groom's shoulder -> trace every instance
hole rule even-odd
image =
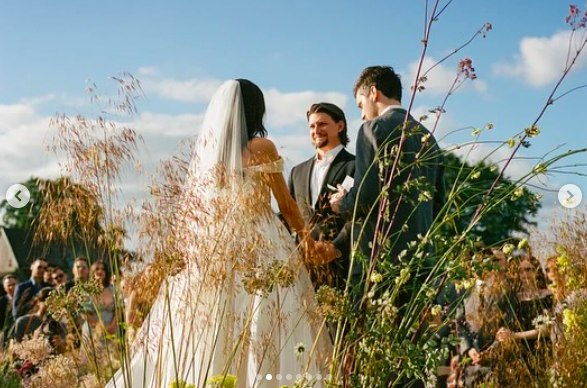
[[[313,163],[315,159],[315,156],[312,156],[304,161],[295,165],[292,169],[292,173],[299,171],[303,167]]]

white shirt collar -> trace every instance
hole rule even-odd
[[[339,145],[323,154],[320,160],[319,158],[319,154],[316,154],[315,159],[316,157],[316,161],[321,162],[331,162],[340,152],[343,148],[343,144],[339,144]]]
[[[395,109],[402,109],[404,108],[400,105],[390,105],[384,109],[380,114],[379,116],[381,116],[386,113],[390,110]]]

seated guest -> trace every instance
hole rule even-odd
[[[14,328],[14,336],[17,342],[22,341],[25,337],[30,336],[38,329],[42,329],[40,332],[49,334],[49,340],[57,342],[52,345],[61,345],[60,341],[65,338],[65,329],[61,323],[53,319],[51,315],[47,313],[47,308],[46,301],[52,290],[51,286],[44,288],[35,296],[33,312],[18,318],[15,323]],[[61,337],[59,339],[53,338],[56,334]]]
[[[48,263],[47,268],[44,272],[43,281],[48,284],[53,285],[54,285],[52,275],[56,267],[53,265]]]
[[[475,285],[467,292],[460,310],[457,315],[456,327],[460,341],[460,355],[472,359],[472,365],[465,367],[463,374],[463,379],[466,387],[472,387],[493,377],[495,363],[492,356],[499,344],[494,338],[501,327],[510,327],[515,315],[513,304],[515,297],[514,289],[507,273],[508,269],[508,262],[502,251],[489,249],[483,253],[491,258],[495,269],[484,273],[482,279],[477,279]]]
[[[65,271],[65,270],[60,267],[55,267],[53,271],[52,276],[53,283],[55,287],[60,286],[66,287],[65,286],[68,281],[68,277],[66,272]]]
[[[89,279],[89,262],[87,258],[80,256],[75,259],[72,271],[73,273],[74,279],[66,283],[65,289],[67,293],[75,284],[80,283],[86,283]]]
[[[92,264],[90,275],[102,288],[102,292],[87,304],[85,317],[87,321],[83,328],[84,335],[91,336],[90,333],[98,327],[103,330],[108,334],[112,334],[116,333],[117,325],[118,321],[116,315],[116,307],[114,291],[110,281],[110,271],[103,261],[99,260]]]
[[[6,295],[0,297],[0,349],[2,347],[8,337],[14,322],[12,314],[12,308],[13,298],[17,281],[16,277],[11,274],[4,276],[2,281],[4,292],[5,290]]]
[[[20,317],[31,312],[31,310],[34,306],[34,298],[41,289],[47,287],[51,287],[51,285],[44,282],[43,280],[45,271],[48,265],[46,259],[40,258],[34,261],[31,265],[31,279],[17,285],[16,288],[13,300],[13,308],[12,313],[15,321]]]

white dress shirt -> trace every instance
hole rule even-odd
[[[315,206],[317,200],[324,182],[324,180],[329,169],[331,164],[338,154],[343,148],[342,144],[338,145],[338,146],[327,152],[320,158],[317,154],[312,171],[310,184],[310,188],[311,200],[312,206]]]

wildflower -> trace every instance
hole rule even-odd
[[[58,388],[73,387],[78,385],[77,370],[75,362],[69,357],[58,355],[50,359],[43,365],[38,374],[32,378],[30,388],[44,388],[49,387]]]
[[[476,73],[475,75],[475,70],[472,66],[472,60],[469,58],[465,58],[460,61],[459,60],[458,69],[458,73],[463,74],[466,78],[470,78],[473,80],[477,78]]]
[[[513,148],[515,144],[515,140],[514,139],[510,139],[507,141],[509,148]]]
[[[372,283],[376,284],[380,283],[383,279],[383,277],[380,273],[374,272],[373,272],[370,278],[370,279]]]
[[[489,130],[490,130],[494,128],[494,127],[493,123],[488,123],[484,126]]]
[[[547,315],[538,315],[533,321],[532,323],[535,328],[539,330],[542,330],[549,327],[553,324],[553,322],[552,318]]]
[[[463,281],[463,288],[466,290],[468,290],[472,288],[475,284],[475,280],[473,279],[467,279]]]
[[[477,128],[475,128],[472,133],[473,136],[476,136],[480,134],[481,133],[481,129]]]
[[[294,354],[299,358],[301,358],[305,352],[306,350],[306,345],[302,342],[300,342],[296,344],[294,348]]]
[[[528,137],[533,138],[537,137],[540,133],[540,129],[535,125],[525,129],[525,132]]]
[[[547,167],[542,163],[538,163],[534,168],[534,172],[537,174],[544,173],[546,173],[547,169]]]
[[[407,267],[403,267],[405,268],[402,268],[398,277],[396,277],[395,281],[396,285],[402,285],[406,283],[409,280],[410,276],[410,269]]]
[[[486,23],[485,24],[485,31],[488,32],[492,30],[492,23],[488,22]]]
[[[431,310],[431,314],[434,316],[439,316],[442,311],[442,306],[440,305],[434,305]]]
[[[431,136],[431,134],[429,133],[424,135],[423,135],[421,139],[421,143],[423,144],[427,143]]]
[[[432,198],[432,194],[430,193],[431,192],[426,190],[424,191],[423,191],[419,194],[418,199],[419,202],[427,202],[431,200]]]
[[[503,246],[502,251],[504,254],[509,255],[513,252],[514,248],[515,248],[513,244],[508,243]]]
[[[518,249],[521,250],[525,249],[528,245],[528,240],[527,238],[523,238],[518,244]]]
[[[479,178],[481,174],[480,171],[476,171],[471,175],[471,179],[475,180]]]
[[[34,337],[13,346],[13,352],[17,355],[20,360],[29,361],[34,365],[39,365],[49,358],[51,355],[52,349],[47,337]]]
[[[235,376],[231,375],[218,375],[214,376],[207,380],[206,388],[235,388],[237,380]],[[192,385],[190,385],[185,388],[196,388]]]
[[[516,200],[522,197],[525,191],[524,187],[522,186],[521,186],[517,188],[516,189],[513,193],[512,198],[512,200]]]
[[[579,320],[576,314],[573,310],[567,309],[566,308],[563,312],[563,323],[565,328],[565,332],[569,333],[574,332],[578,328],[578,324]]]

